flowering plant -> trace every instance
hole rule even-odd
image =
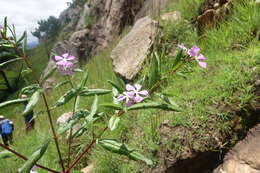
[[[39,159],[44,155],[49,145],[50,139],[46,140],[28,159],[18,152],[0,143],[0,146],[21,159],[26,160],[25,164],[21,167],[20,172],[25,173],[37,172],[35,168],[43,169],[49,172],[58,173],[70,173],[84,156],[89,152],[94,145],[99,145],[111,152],[127,156],[129,159],[140,160],[149,165],[154,165],[153,161],[124,143],[120,143],[113,139],[106,139],[102,138],[104,132],[109,130],[113,131],[117,128],[121,118],[127,112],[146,109],[160,109],[168,111],[181,111],[180,108],[171,102],[168,97],[159,92],[160,99],[154,99],[154,96],[158,95],[157,91],[167,79],[168,76],[172,75],[181,68],[183,64],[195,61],[203,68],[206,68],[205,57],[200,52],[200,48],[194,46],[189,49],[182,44],[178,46],[181,49],[176,56],[171,69],[163,74],[161,67],[161,60],[164,56],[160,56],[156,53],[152,54],[152,62],[147,77],[132,85],[130,83],[126,84],[119,77],[117,83],[112,81],[108,81],[111,85],[112,89],[89,89],[86,85],[89,73],[85,71],[83,76],[79,83],[75,84],[71,79],[75,66],[76,58],[72,55],[66,52],[61,55],[54,55],[55,65],[50,71],[42,76],[41,79],[35,79],[36,83],[23,88],[20,94],[31,94],[30,98],[18,99],[0,103],[0,108],[16,103],[28,102],[23,114],[30,112],[38,103],[41,98],[45,105],[46,111],[51,129],[52,135],[56,148],[61,170],[57,171],[38,164]],[[27,36],[25,32],[21,38],[17,41],[15,33],[7,24],[6,18],[4,24],[1,30],[1,34],[0,47],[8,47],[14,50],[13,56],[17,57],[1,64],[0,67],[16,61],[23,61],[34,74],[34,72],[28,60],[26,52],[26,46]],[[80,153],[72,160],[71,144],[73,138],[77,138],[85,134],[91,124],[93,124],[102,119],[103,112],[99,112],[101,107],[108,111],[107,114],[110,115],[110,119],[99,135],[96,135],[90,143],[86,145]],[[57,100],[55,104],[51,106],[49,103],[42,85],[56,70],[67,79],[61,83],[70,83],[71,88]],[[72,117],[56,131],[54,127],[51,110],[60,108],[74,98]],[[68,155],[65,156],[61,153],[58,136],[66,132],[70,132],[67,139],[68,145]],[[94,97],[92,105],[89,109],[78,109],[79,100],[83,97]],[[99,103],[99,96],[109,94],[114,98],[112,102],[104,103]],[[71,129],[80,121],[84,122],[75,132]],[[7,28],[11,31],[13,39],[7,36]],[[64,157],[66,157],[66,163],[64,161]],[[64,166],[67,163],[67,167]]]

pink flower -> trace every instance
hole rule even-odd
[[[56,64],[56,66],[59,72],[63,75],[72,75],[73,73],[73,66],[74,66],[73,62],[75,58],[74,56],[70,55],[67,53],[66,53],[61,56],[55,56]]]
[[[139,103],[139,102],[143,101],[144,97],[147,97],[149,94],[147,90],[143,90],[141,91],[142,86],[140,84],[136,84],[133,86],[129,84],[127,84],[126,87],[126,91],[122,94],[117,97],[117,100],[120,101],[124,101],[126,106],[130,106],[135,103]]]
[[[197,62],[201,68],[206,68],[207,65],[205,61],[206,60],[205,56],[199,53],[200,52],[200,48],[195,45],[191,47],[193,48],[188,49],[185,47],[183,43],[177,46],[179,47],[179,48],[185,51],[185,53],[191,57],[194,57]]]
[[[132,99],[131,101],[132,97],[132,96],[127,93],[129,92],[123,92],[123,94],[122,94],[117,97],[117,101],[120,101],[118,102],[123,101],[124,101],[126,106],[128,107],[132,105]]]
[[[187,51],[187,54],[192,57],[194,57],[198,56],[199,50],[200,52],[200,48],[199,48],[196,46],[192,46],[192,48]]]
[[[141,91],[142,86],[140,84],[136,84],[133,86],[129,84],[126,85],[126,89],[128,92],[128,96],[129,94],[132,98],[132,99],[135,103],[139,103],[140,102],[145,98],[142,97],[147,97],[149,94],[147,90],[143,90]]]
[[[205,61],[207,59],[203,56],[205,55],[200,54],[200,55],[195,57],[196,60],[201,68],[206,68],[207,65]]]

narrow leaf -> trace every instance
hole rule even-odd
[[[69,83],[71,81],[68,80],[64,80],[66,81],[59,82],[54,88],[56,89],[60,87]]]
[[[149,102],[147,103],[141,103],[133,105],[129,107],[128,106],[128,110],[133,110],[148,109],[154,108],[155,109],[159,109],[171,111],[175,111],[179,112],[180,110],[173,106],[165,103]]]
[[[4,62],[0,64],[0,68],[2,68],[4,66],[17,61],[22,60],[22,58],[14,58],[16,59],[12,59],[8,61]]]
[[[88,77],[88,72],[85,72],[85,73],[79,86],[79,89],[83,89],[81,88],[85,87]]]
[[[34,93],[31,97],[23,113],[23,115],[25,115],[32,111],[34,107],[35,107],[38,102],[40,98],[40,91],[38,90],[35,92]]]
[[[26,87],[22,88],[22,90],[21,90],[19,95],[26,94],[26,95],[34,93],[36,90],[40,89],[39,85],[37,84],[34,84],[30,85]]]
[[[19,103],[22,103],[28,101],[28,99],[15,99],[17,100],[12,100],[0,103],[0,108],[1,108],[11,105]]]
[[[4,37],[7,37],[7,17],[4,18],[4,23],[2,31]]]
[[[87,96],[102,95],[109,94],[111,91],[112,90],[102,89],[84,89],[80,92],[80,96]]]
[[[111,131],[112,131],[116,129],[119,123],[120,119],[121,118],[115,115],[114,115],[110,118],[108,126]]]
[[[160,59],[157,54],[154,54],[152,62],[150,69],[149,78],[149,85],[150,89],[152,87],[160,80],[161,76],[161,72]]]
[[[63,105],[68,102],[75,96],[76,96],[77,93],[75,89],[70,89],[72,90],[67,91],[64,95],[60,97],[58,101],[55,103],[53,107],[55,108],[60,106]]]
[[[25,31],[25,36],[23,40],[22,48],[23,52],[23,55],[26,56],[27,42],[27,34]]]
[[[50,140],[48,140],[44,142],[41,146],[41,147],[36,150],[28,159],[22,167],[19,172],[22,173],[30,173],[30,171],[35,164],[39,161],[44,154],[48,147]]]
[[[109,108],[115,110],[123,110],[123,107],[122,106],[118,104],[108,103],[104,103],[99,105],[102,107]]]
[[[121,88],[123,87],[110,80],[108,80],[108,83],[112,85],[113,87],[117,89],[119,93],[122,93],[124,90],[124,88]]]
[[[13,156],[13,153],[9,152],[11,151],[5,150],[3,151],[1,151],[0,154],[0,159],[4,159],[9,158]]]
[[[20,44],[24,39],[26,35],[26,32],[23,32],[23,34],[17,42],[17,44]]]
[[[91,107],[91,111],[90,114],[85,118],[90,122],[92,122],[94,120],[94,116],[97,112],[98,108],[98,97],[96,94],[93,102],[93,103]]]
[[[118,153],[116,154],[124,155],[133,160],[139,160],[143,161],[148,165],[153,165],[154,163],[153,161],[147,158],[136,150],[123,143],[120,143],[113,139],[101,139],[103,140],[98,140],[98,142],[97,143],[101,145],[104,148],[113,153]]]

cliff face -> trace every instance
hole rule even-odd
[[[61,22],[64,26],[63,32],[66,33],[63,42],[70,41],[71,47],[70,49],[76,50],[78,58],[83,60],[87,58],[96,54],[100,50],[108,45],[109,41],[111,41],[116,35],[120,34],[124,27],[128,24],[133,24],[134,18],[137,13],[143,5],[143,1],[137,0],[122,0],[118,1],[112,0],[94,0],[92,1],[86,2],[84,6],[78,6],[69,8],[62,12],[59,18]]]

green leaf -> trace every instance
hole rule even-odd
[[[81,91],[80,91],[79,95],[82,96],[90,96],[99,95],[103,95],[111,93],[111,90],[103,89],[86,89],[88,88],[84,89]]]
[[[27,34],[25,31],[25,36],[24,37],[22,47],[24,57],[25,56],[26,56],[27,42]]]
[[[28,68],[24,70],[21,72],[22,77],[23,76],[24,77],[30,74],[31,72],[32,74],[32,70]]]
[[[15,99],[17,100],[12,100],[0,103],[0,108],[1,108],[11,105],[19,103],[22,103],[28,101],[28,99]]]
[[[7,17],[4,18],[4,23],[2,31],[4,37],[7,37]]]
[[[74,71],[72,72],[85,72],[81,69],[77,68],[72,70]]]
[[[26,87],[22,88],[22,90],[21,90],[19,95],[26,94],[26,95],[34,93],[36,90],[40,89],[39,85],[37,84],[34,84],[30,85]]]
[[[35,92],[34,93],[31,97],[24,111],[23,110],[23,115],[25,115],[32,111],[34,107],[35,107],[39,100],[41,95],[40,96],[40,91],[38,90]]]
[[[179,51],[175,58],[175,59],[172,66],[172,70],[177,70],[180,66],[180,64],[181,66],[183,62],[181,61],[183,57],[183,52],[181,51],[183,50]]]
[[[67,122],[58,129],[57,133],[60,135],[64,133],[70,129],[77,123],[78,123],[80,119],[86,117],[86,115],[90,114],[89,113],[88,111],[80,110],[81,111],[76,111],[72,117],[70,117],[72,118],[67,121],[69,122]]]
[[[64,80],[66,81],[59,82],[54,88],[56,89],[60,87],[69,83],[71,81],[68,80]]]
[[[22,173],[30,173],[30,171],[35,164],[39,161],[44,154],[48,147],[50,140],[45,141],[33,154],[32,154],[24,164],[20,170],[19,172]]]
[[[93,103],[91,107],[91,112],[90,113],[86,118],[87,121],[92,122],[94,120],[94,116],[97,112],[98,108],[98,97],[96,94],[93,102]]]
[[[8,61],[4,62],[0,64],[0,68],[1,68],[6,65],[17,61],[22,60],[22,58],[14,58],[16,59],[12,59]]]
[[[102,107],[109,108],[115,110],[123,110],[123,107],[122,106],[118,104],[108,103],[104,103],[99,105]]]
[[[56,66],[54,66],[50,69],[52,70],[47,71],[49,72],[45,74],[44,75],[41,80],[41,84],[42,83],[46,80],[51,76],[53,75],[53,74],[56,70]]]
[[[139,160],[143,161],[148,165],[154,165],[154,162],[151,160],[147,158],[136,150],[123,143],[120,143],[113,139],[101,139],[103,140],[98,140],[97,143],[101,145],[104,148],[113,153],[118,153],[116,154],[124,155],[133,160]]]
[[[70,89],[72,90],[67,91],[64,95],[60,97],[58,101],[54,104],[53,108],[55,108],[65,104],[70,101],[73,97],[77,95],[77,93],[75,89]]]
[[[155,95],[157,95],[159,97],[166,103],[176,107],[178,109],[179,108],[178,104],[177,104],[171,99],[165,95],[160,93],[156,93]]]
[[[0,154],[0,159],[4,159],[9,158],[15,155],[12,154],[14,153],[9,152],[11,151],[5,150],[3,151],[1,151]]]
[[[83,89],[81,88],[85,87],[88,77],[88,72],[85,72],[84,76],[83,77],[79,86],[79,89]]]
[[[117,89],[119,93],[122,93],[124,90],[125,89],[121,87],[123,86],[117,84],[114,82],[110,80],[108,80],[108,84],[109,82],[113,87]]]
[[[26,32],[23,32],[23,34],[17,42],[17,44],[20,44],[24,39],[26,35]]]
[[[130,110],[134,110],[147,109],[152,109],[150,108],[156,109],[160,109],[164,110],[173,111],[180,112],[180,110],[173,106],[165,103],[149,102],[147,103],[139,103],[131,106],[126,109]]]
[[[161,78],[161,65],[159,55],[158,57],[157,53],[154,53],[154,54],[150,70],[149,75],[149,85],[148,85],[150,88],[154,86]]]
[[[120,117],[115,115],[114,115],[110,118],[108,126],[111,131],[115,130],[117,127],[119,123],[120,119]]]

